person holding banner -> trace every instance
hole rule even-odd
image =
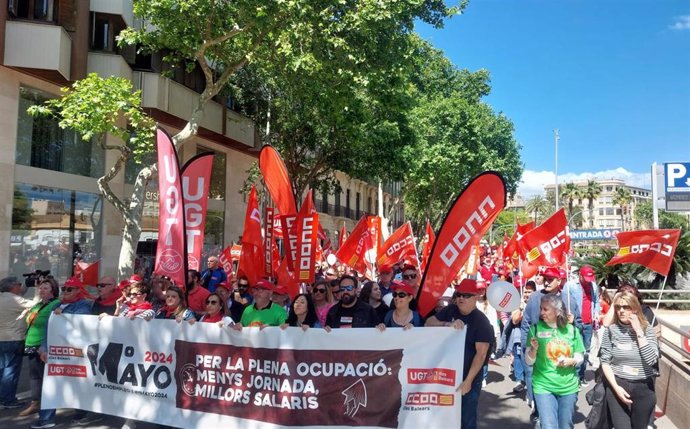
[[[364,283],[359,295],[359,299],[367,303],[373,307],[377,314],[379,321],[383,320],[389,311],[389,307],[382,299],[382,292],[378,284],[373,281],[368,281]]]
[[[644,316],[640,303],[634,293],[620,292],[614,296],[614,320],[603,337],[600,352],[601,368],[608,384],[606,399],[613,425],[617,429],[642,429],[646,428],[655,409],[656,397],[654,384],[659,356],[657,339],[654,329]]]
[[[116,308],[116,301],[120,298],[120,294],[117,291],[116,283],[114,278],[110,276],[106,276],[101,278],[100,282],[97,283],[98,295],[97,299],[94,302],[92,308],[92,315],[97,315],[104,313],[113,314]]]
[[[355,277],[348,275],[344,275],[340,278],[339,285],[340,301],[331,308],[327,314],[326,325],[323,329],[329,330],[332,328],[358,328],[375,327],[379,321],[375,311],[369,304],[364,302],[357,297],[358,281]]]
[[[158,310],[158,311],[154,317],[156,319],[171,320],[175,320],[179,322],[184,321],[188,321],[195,318],[194,313],[186,307],[186,299],[182,290],[175,286],[169,286],[165,292],[165,306]]]
[[[569,323],[567,313],[562,300],[556,294],[548,294],[540,296],[540,320],[529,328],[527,353],[525,355],[525,363],[533,368],[532,387],[536,404],[539,411],[541,429],[572,429],[574,425],[572,419],[579,390],[577,367],[584,359],[584,347],[582,337],[579,330]]]
[[[286,322],[280,326],[282,330],[289,326],[302,328],[305,332],[309,328],[318,328],[323,327],[319,322],[314,304],[309,294],[298,294],[291,304]]]
[[[477,429],[477,407],[482,385],[482,379],[480,375],[482,368],[488,361],[490,344],[493,340],[494,333],[489,321],[483,313],[476,308],[477,296],[480,292],[477,287],[477,281],[467,278],[462,280],[456,288],[454,296],[454,302],[427,319],[425,326],[451,326],[457,329],[466,329],[463,376],[462,381],[458,388],[462,395],[461,425],[462,429]]]
[[[383,318],[383,322],[376,326],[378,330],[384,331],[386,327],[400,327],[406,330],[416,327],[420,327],[424,326],[423,320],[418,312],[410,309],[410,304],[414,297],[412,287],[406,284],[398,282],[393,282],[391,286],[392,294],[395,305],[393,309],[389,311]]]
[[[259,280],[252,288],[254,303],[246,307],[242,315],[240,323],[234,325],[234,329],[241,330],[243,326],[256,326],[260,327],[271,326],[279,326],[286,322],[287,317],[287,313],[283,307],[271,301],[271,297],[274,285],[267,280]]]
[[[148,295],[148,291],[142,283],[137,283],[129,289],[125,299],[125,297],[118,299],[116,309],[112,316],[120,316],[129,318],[131,320],[135,318],[139,318],[147,320],[151,320],[155,315],[152,304],[146,300]]]
[[[233,319],[227,315],[227,307],[223,299],[217,293],[211,293],[205,301],[206,309],[206,313],[199,318],[199,322],[210,323],[215,323],[222,327],[226,327],[234,325],[235,323]],[[191,318],[188,323],[193,324],[197,321]]]
[[[334,304],[334,299],[330,285],[330,281],[324,278],[316,281],[313,286],[311,292],[312,301],[313,301],[320,326],[325,326],[327,313]]]

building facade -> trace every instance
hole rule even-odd
[[[142,91],[142,104],[148,113],[172,135],[184,127],[203,88],[204,78],[198,70],[188,73],[178,67],[169,79],[162,74],[170,70],[160,55],[138,56],[133,49],[116,47],[115,38],[123,28],[137,25],[130,0],[0,0],[0,179],[0,198],[3,202],[0,220],[0,277],[27,273],[37,269],[48,270],[60,280],[71,275],[74,256],[78,255],[88,262],[101,261],[101,274],[116,275],[123,224],[120,214],[100,196],[96,180],[115,163],[117,154],[101,149],[100,145],[83,141],[73,131],[60,129],[57,119],[31,117],[26,108],[58,96],[61,88],[94,72],[104,77],[117,76],[131,80],[135,88]],[[257,128],[252,120],[234,111],[228,99],[218,98],[208,104],[197,136],[184,144],[179,153],[181,164],[200,152],[211,151],[215,153],[205,235],[205,253],[213,254],[241,238],[246,202],[244,195],[240,193],[251,167],[257,160],[261,144]],[[337,243],[337,231],[345,224],[350,231],[360,215],[375,212],[378,202],[377,186],[337,173],[342,192],[324,196],[316,193],[323,226]],[[139,268],[150,270],[154,260],[158,221],[157,182],[151,181],[147,190],[137,262]],[[138,166],[131,162],[111,181],[111,187],[122,199],[131,193]],[[395,189],[387,189],[383,196],[385,209],[393,205]],[[394,211],[394,224],[402,223],[402,209]],[[115,137],[106,135],[106,144],[122,144]]]
[[[634,217],[634,210],[638,205],[652,200],[652,190],[627,185],[622,179],[595,179],[601,188],[601,193],[594,201],[594,206],[590,216],[589,200],[581,196],[573,200],[573,213],[569,214],[571,218],[571,228],[582,229],[604,229],[617,228],[623,230],[629,230],[640,229]],[[620,187],[626,189],[630,192],[630,202],[622,205],[616,202],[616,193]],[[574,183],[582,192],[587,186],[587,181]],[[545,193],[555,192],[555,185],[550,184],[545,186]],[[568,201],[561,197],[561,206],[567,207]]]

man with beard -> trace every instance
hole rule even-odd
[[[326,330],[333,328],[350,328],[375,327],[379,322],[378,318],[375,311],[372,306],[357,298],[358,282],[355,277],[348,275],[344,275],[339,280],[340,301],[331,308],[328,313],[326,319]]]
[[[205,311],[206,303],[205,305],[206,300],[211,293],[201,285],[201,274],[196,270],[189,270],[187,274],[187,298],[188,308],[193,311],[198,319]]]

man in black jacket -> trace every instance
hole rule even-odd
[[[327,328],[351,328],[374,327],[379,323],[376,313],[372,306],[362,301],[357,298],[358,282],[355,277],[349,275],[345,275],[340,278],[340,301],[331,308],[327,315],[326,322]]]

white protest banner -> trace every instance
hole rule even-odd
[[[43,385],[42,407],[47,408],[76,408],[166,425],[192,427],[286,428],[299,426],[330,427],[406,428],[459,426],[461,395],[454,390],[461,383],[463,360],[457,350],[464,350],[465,331],[446,328],[387,329],[384,333],[373,329],[343,329],[330,332],[320,329],[245,328],[240,332],[213,324],[198,323],[194,325],[167,320],[131,320],[124,318],[75,315],[52,315],[48,331],[49,350]]]

